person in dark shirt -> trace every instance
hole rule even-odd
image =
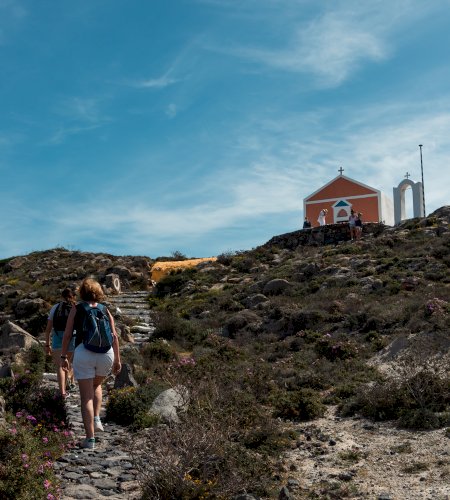
[[[305,216],[303,225],[303,229],[310,228],[311,228],[311,223],[308,218],[309,217]]]

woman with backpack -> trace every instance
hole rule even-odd
[[[115,328],[114,320],[107,307],[100,303],[104,296],[101,285],[95,280],[88,278],[82,281],[79,291],[81,301],[73,307],[70,313],[64,335],[61,353],[61,365],[64,370],[69,370],[68,348],[73,332],[76,331],[74,356],[73,363],[74,375],[79,384],[81,403],[81,411],[86,437],[80,444],[80,448],[95,449],[95,431],[104,431],[100,418],[100,414],[102,403],[102,383],[111,371],[116,375],[120,372],[121,366],[118,337]]]
[[[51,355],[56,368],[58,385],[61,396],[64,398],[68,397],[67,388],[72,388],[73,382],[73,371],[71,366],[75,344],[74,339],[70,341],[67,351],[67,358],[68,370],[64,371],[61,366],[60,360],[63,337],[68,317],[71,310],[76,301],[76,295],[74,290],[70,288],[65,288],[62,292],[63,301],[56,304],[52,307],[49,313],[45,333],[46,338],[45,349],[47,355]],[[50,341],[50,333],[51,335],[51,344]]]

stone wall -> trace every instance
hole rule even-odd
[[[347,223],[341,223],[337,224],[331,224],[324,226],[301,230],[276,236],[267,242],[264,246],[275,246],[287,249],[294,249],[299,246],[312,245],[324,245],[337,244],[346,241],[350,241],[350,231]],[[384,232],[386,226],[380,223],[368,223],[363,226],[362,238],[369,235],[378,235]]]

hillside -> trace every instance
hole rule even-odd
[[[359,241],[349,242],[340,226],[311,239],[301,231],[273,237],[268,243],[249,251],[230,252],[194,268],[178,271],[162,279],[148,300],[156,329],[140,349],[122,340],[123,357],[139,382],[139,401],[124,400],[124,411],[143,412],[145,394],[159,385],[186,386],[191,394],[190,408],[175,429],[162,431],[141,420],[130,422],[145,453],[145,462],[156,467],[163,459],[171,478],[164,477],[166,491],[184,491],[188,471],[196,470],[185,498],[200,498],[199,486],[213,498],[235,498],[243,490],[265,498],[397,498],[448,498],[450,471],[450,395],[448,322],[450,311],[450,207],[446,206],[424,219],[411,219],[394,228],[370,225]],[[9,319],[37,337],[42,331],[48,309],[57,298],[59,288],[92,274],[106,285],[109,274],[119,275],[123,290],[145,290],[149,285],[150,257],[117,257],[55,249],[0,261],[0,326]],[[147,499],[163,484],[144,472]],[[185,449],[197,449],[195,457]]]

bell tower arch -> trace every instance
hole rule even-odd
[[[405,191],[410,188],[412,189],[413,203],[413,214],[414,218],[419,217],[424,217],[425,215],[423,195],[422,186],[422,182],[415,182],[409,179],[409,175],[400,182],[398,186],[393,188],[394,210],[394,223],[397,224],[406,219],[405,202]]]

